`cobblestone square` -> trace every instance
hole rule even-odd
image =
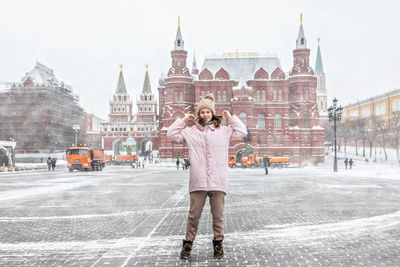
[[[0,174],[0,266],[400,266],[400,176],[398,170],[392,169],[386,171],[378,166],[360,165],[358,170],[342,170],[333,174],[331,166],[296,168],[271,169],[269,176],[265,175],[263,169],[230,169],[230,193],[226,196],[225,217],[225,236],[224,247],[226,256],[221,260],[214,260],[212,254],[212,240],[211,215],[207,202],[201,219],[199,232],[189,261],[179,260],[181,241],[184,237],[189,203],[188,186],[188,172],[169,167],[149,166],[144,169],[134,169],[126,167],[107,167],[101,172],[82,173],[78,172],[68,173],[64,167],[53,172],[38,171],[7,173]]]

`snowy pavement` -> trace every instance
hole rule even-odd
[[[190,261],[179,260],[181,241],[184,236],[189,202],[188,189],[188,172],[168,167],[150,166],[144,169],[134,169],[127,167],[107,167],[101,172],[69,172],[64,168],[49,172],[41,170],[0,174],[0,266],[217,266],[400,266],[400,168],[358,163],[353,170],[341,170],[333,174],[331,166],[278,169],[272,169],[267,177],[261,169],[246,170],[240,169],[230,170],[230,193],[226,196],[225,219],[225,259],[215,261],[212,256],[212,232],[210,211],[207,203],[201,219],[199,231]]]

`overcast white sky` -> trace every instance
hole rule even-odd
[[[66,0],[38,0],[34,1],[0,0],[0,81],[16,81],[33,68],[37,60],[53,69],[57,78],[73,86],[74,92],[80,96],[80,102],[86,111],[106,119],[108,112],[108,100],[116,88],[120,62],[124,65],[124,74],[128,92],[135,99],[142,89],[146,63],[150,64],[149,73],[153,92],[157,92],[158,80],[161,72],[167,73],[170,66],[170,55],[177,28],[177,16],[181,15],[181,27],[190,68],[194,51],[200,68],[205,55],[220,55],[225,52],[256,52],[277,54],[286,73],[292,66],[292,55],[299,28],[299,13],[303,12],[303,23],[308,46],[311,50],[311,61],[314,68],[318,37],[320,37],[323,63],[326,75],[329,101],[336,96],[342,105],[391,90],[400,88],[400,25],[399,20],[400,0],[331,1],[313,0],[308,1],[230,0],[215,1],[143,0],[84,1]]]

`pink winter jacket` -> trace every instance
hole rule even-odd
[[[222,191],[227,193],[228,189],[228,150],[230,140],[240,139],[247,135],[247,131],[245,125],[235,116],[231,116],[227,121],[228,126],[221,126],[217,128],[213,125],[202,126],[198,123],[191,127],[186,127],[186,123],[182,119],[178,119],[168,128],[167,137],[177,143],[181,143],[185,140],[189,150],[190,168],[189,192],[202,190],[203,191]]]

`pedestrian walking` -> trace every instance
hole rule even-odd
[[[224,253],[222,244],[224,237],[224,204],[225,196],[228,191],[228,150],[230,140],[241,139],[247,135],[247,131],[245,125],[235,116],[231,116],[228,110],[224,110],[222,114],[225,118],[228,126],[221,126],[222,120],[222,116],[216,116],[214,97],[212,94],[207,94],[198,104],[196,113],[196,117],[192,114],[186,114],[183,119],[177,119],[169,128],[167,134],[168,138],[178,143],[186,142],[189,152],[189,158],[191,166],[189,186],[190,198],[190,206],[187,221],[186,235],[183,241],[182,247],[180,255],[181,259],[188,259],[192,249],[193,242],[196,236],[199,222],[207,197],[209,197],[212,217],[212,223],[214,235],[212,240],[214,256],[216,258],[222,258]],[[190,127],[185,124],[191,120],[195,120],[195,125]]]
[[[53,171],[55,171],[56,163],[57,159],[56,158],[52,158],[51,166]]]
[[[188,158],[186,158],[185,161],[185,166],[187,170],[190,166],[190,162]]]
[[[344,161],[345,165],[346,170],[348,166],[348,159],[347,157]]]
[[[352,158],[350,158],[349,163],[349,168],[352,169],[353,162]]]
[[[179,168],[180,162],[178,157],[176,160],[177,171],[178,169],[179,171]]]
[[[182,170],[185,170],[185,161],[182,157],[181,162]]]
[[[51,169],[52,161],[51,157],[48,157],[47,162],[49,172]]]
[[[269,159],[267,156],[266,156],[263,157],[263,162],[266,174],[267,176],[268,174]]]

